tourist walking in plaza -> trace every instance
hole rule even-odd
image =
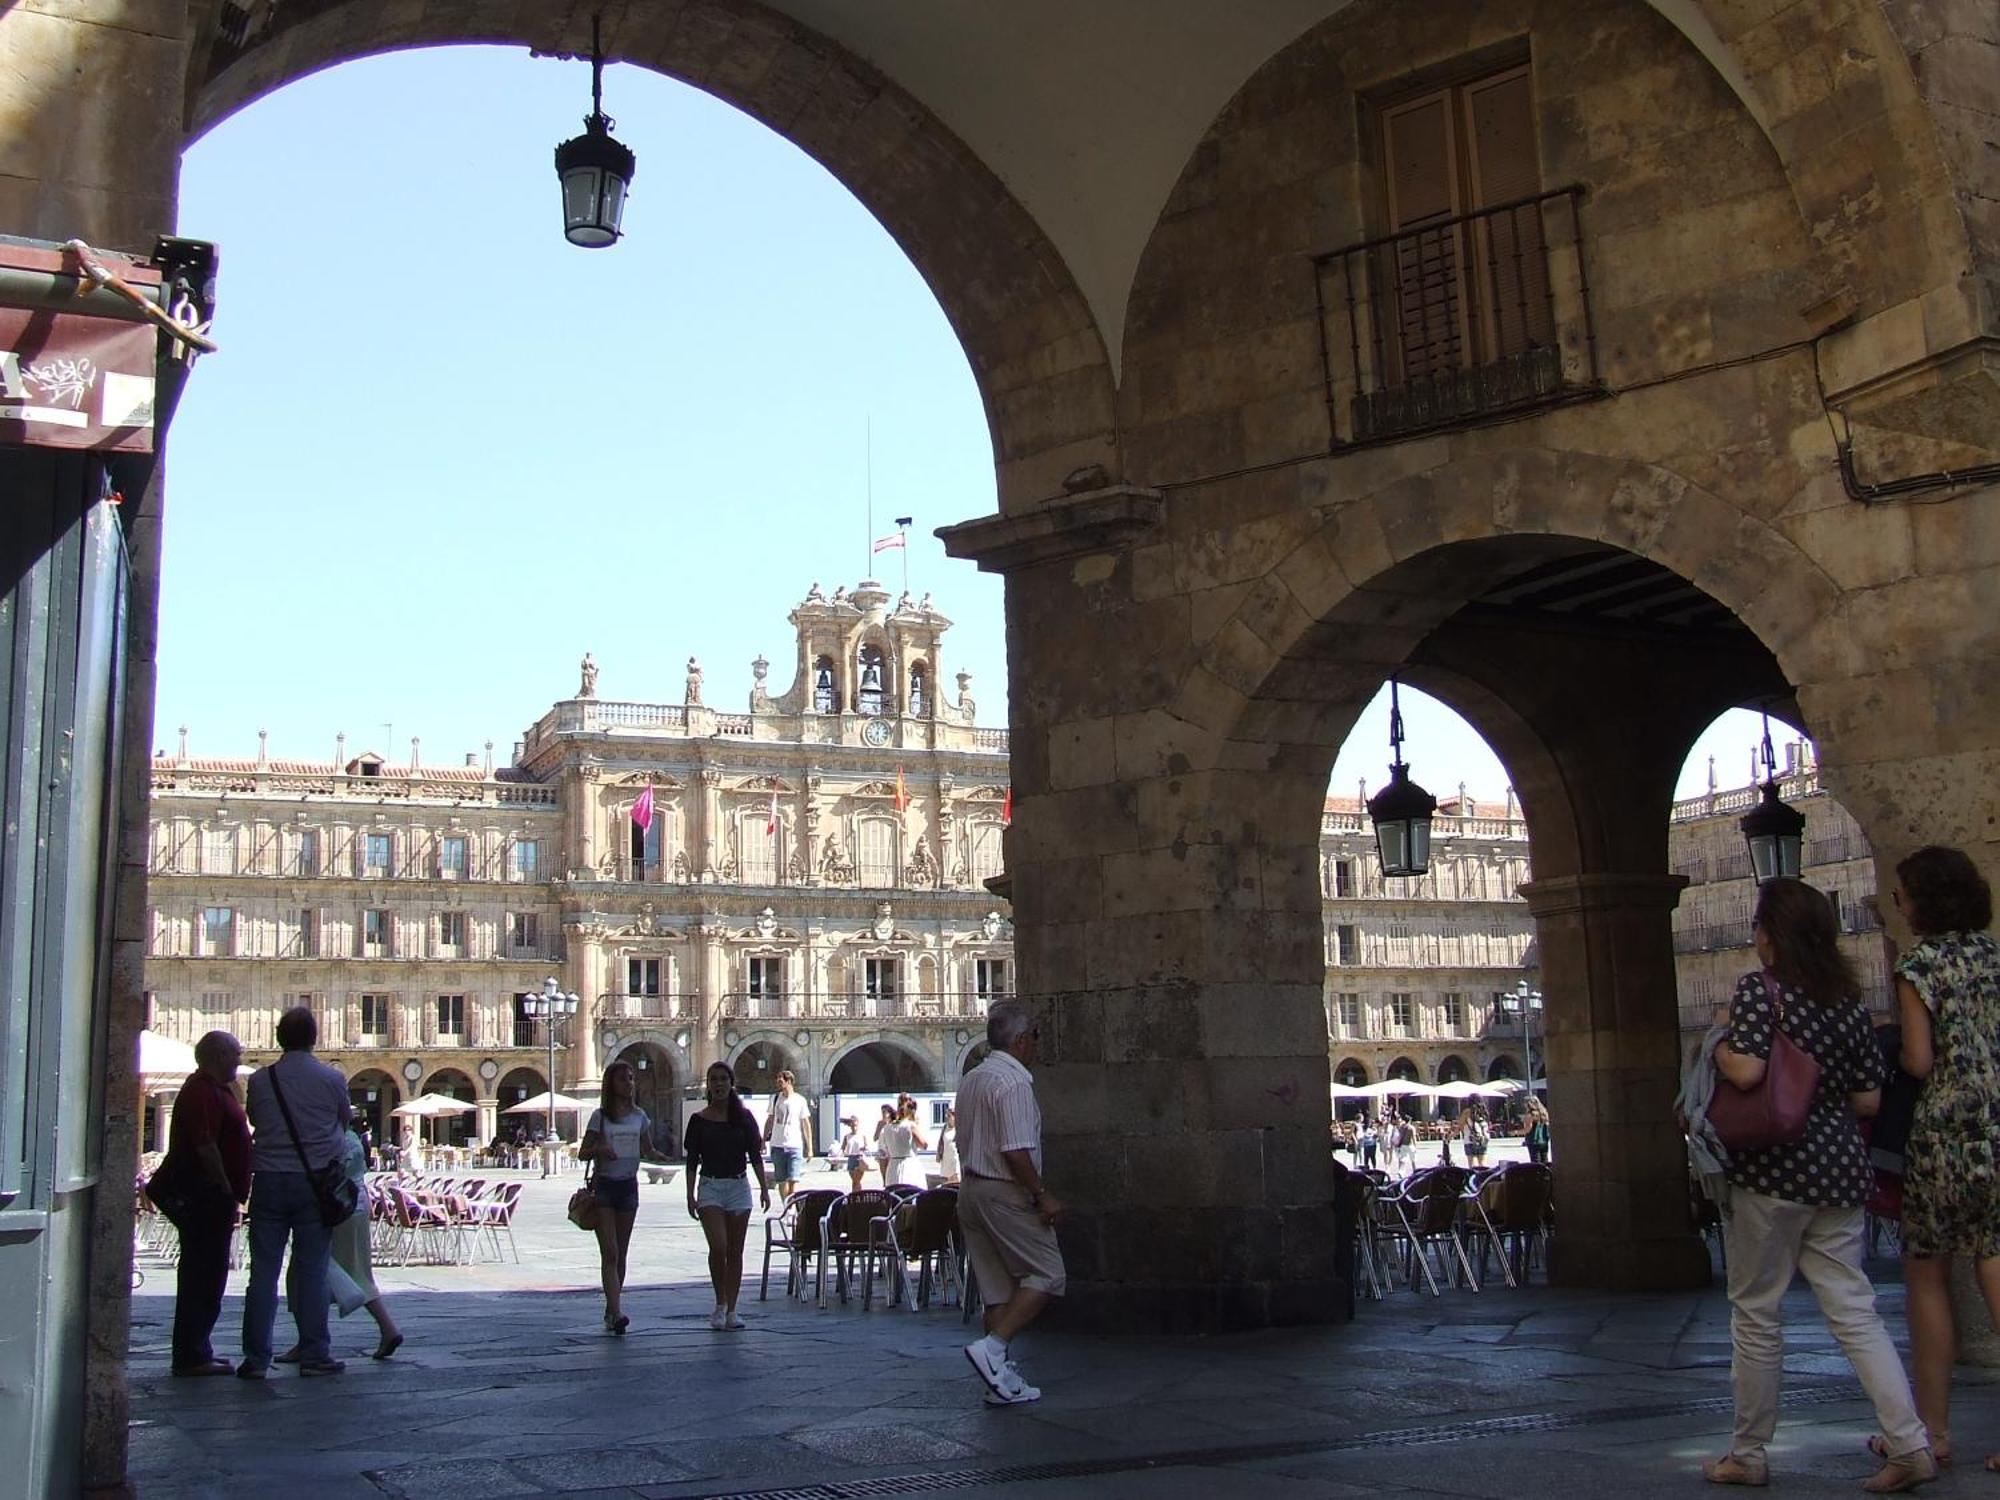
[[[194,1045],[196,1071],[185,1080],[176,1098],[168,1132],[168,1150],[157,1175],[187,1185],[190,1206],[175,1225],[179,1241],[172,1346],[172,1372],[177,1377],[229,1375],[234,1367],[215,1355],[210,1339],[221,1309],[229,1268],[230,1245],[240,1204],[249,1197],[251,1144],[247,1119],[232,1087],[241,1061],[241,1045],[231,1033],[211,1030]]]
[[[1712,1053],[1723,1086],[1753,1089],[1764,1080],[1777,1031],[1816,1061],[1819,1071],[1803,1137],[1794,1143],[1730,1150],[1727,1174],[1731,1189],[1724,1218],[1733,1347],[1734,1433],[1728,1454],[1702,1464],[1703,1477],[1718,1484],[1765,1485],[1769,1478],[1766,1452],[1778,1418],[1784,1345],[1781,1300],[1797,1272],[1805,1274],[1828,1324],[1873,1405],[1882,1436],[1883,1465],[1862,1487],[1874,1492],[1900,1491],[1934,1478],[1937,1469],[1900,1360],[1875,1306],[1874,1291],[1862,1267],[1863,1205],[1873,1178],[1856,1117],[1877,1111],[1885,1069],[1852,968],[1837,946],[1837,924],[1826,896],[1799,881],[1779,879],[1760,887],[1751,935],[1763,970],[1742,976],[1727,1011],[1729,1032]]]
[[[916,1121],[917,1105],[913,1098],[905,1096],[899,1102],[896,1115],[882,1131],[885,1186],[905,1185],[921,1188],[925,1186],[925,1175],[916,1154],[929,1148],[920,1132]]]
[[[860,1130],[859,1116],[846,1116],[840,1122],[845,1128],[840,1144],[840,1154],[850,1178],[852,1191],[861,1191],[865,1183],[869,1143]]]
[[[370,1243],[371,1227],[366,1188],[368,1153],[362,1124],[352,1121],[344,1137],[342,1164],[350,1180],[356,1185],[360,1209],[332,1229],[328,1270],[328,1300],[344,1318],[362,1307],[370,1313],[378,1331],[378,1343],[370,1358],[385,1361],[405,1342],[373,1278]],[[297,1363],[302,1353],[297,1344],[275,1357],[277,1363]],[[296,1287],[288,1287],[288,1295],[295,1295]]]
[[[708,1264],[715,1301],[710,1327],[719,1330],[738,1330],[746,1326],[736,1312],[742,1277],[743,1251],[752,1205],[746,1174],[755,1171],[763,1211],[769,1210],[770,1196],[761,1154],[761,1137],[756,1122],[736,1091],[733,1069],[718,1061],[706,1072],[706,1106],[688,1119],[685,1135],[689,1213],[701,1223],[708,1246]]]
[[[622,1336],[630,1322],[622,1310],[622,1291],[626,1277],[629,1248],[638,1209],[638,1178],[641,1161],[664,1159],[653,1143],[649,1116],[635,1104],[636,1075],[630,1064],[619,1060],[604,1070],[600,1108],[589,1115],[578,1151],[579,1159],[594,1164],[593,1189],[598,1209],[596,1228],[600,1258],[600,1275],[605,1305],[603,1319],[606,1331]]]
[[[938,1175],[941,1185],[954,1185],[958,1183],[961,1173],[961,1165],[956,1143],[956,1110],[947,1106],[945,1123],[940,1132],[937,1150]]]
[[[788,1069],[777,1074],[777,1091],[765,1120],[762,1139],[771,1147],[771,1175],[778,1187],[781,1200],[788,1200],[796,1190],[806,1157],[811,1154],[811,1127],[807,1103],[795,1093],[795,1075]]]
[[[1530,1095],[1527,1101],[1523,1142],[1529,1161],[1535,1164],[1546,1165],[1550,1158],[1551,1125],[1549,1113],[1540,1100]]]
[[[310,1175],[341,1159],[350,1111],[344,1075],[312,1055],[318,1028],[310,1008],[294,1007],[281,1014],[275,1030],[281,1058],[252,1074],[246,1087],[247,1116],[254,1131],[249,1219],[250,1271],[243,1316],[243,1359],[236,1373],[246,1379],[264,1379],[272,1362],[279,1275],[289,1246],[292,1264],[287,1283],[298,1336],[299,1374],[309,1377],[339,1374],[345,1364],[330,1357],[327,1282],[330,1237]]]
[[[1899,863],[1894,898],[1918,941],[1895,965],[1903,1070],[1924,1082],[1906,1144],[1901,1237],[1916,1405],[1940,1465],[1951,1461],[1949,1398],[1956,1339],[1948,1283],[1953,1256],[1970,1256],[1992,1323],[2000,1329],[2000,1068],[2000,947],[1985,930],[1992,922],[1991,888],[1968,856],[1958,849],[1931,846]],[[1986,1458],[1987,1469],[2000,1468],[2000,1454]]]
[[[1064,1210],[1042,1179],[1042,1123],[1029,1066],[1038,1046],[1039,1030],[1025,1005],[1012,1000],[993,1003],[987,1018],[988,1056],[962,1078],[955,1102],[961,1172],[959,1219],[974,1282],[985,1305],[985,1336],[965,1347],[965,1354],[988,1387],[987,1403],[1001,1405],[1035,1401],[1042,1392],[1025,1382],[1010,1355],[1011,1343],[1067,1285],[1054,1227]]]
[[[1476,1101],[1472,1101],[1466,1110],[1462,1126],[1467,1167],[1480,1168],[1485,1166],[1490,1142],[1490,1127],[1484,1107]]]
[[[885,1134],[896,1122],[898,1110],[897,1104],[883,1104],[881,1108],[879,1118],[873,1133],[874,1157],[885,1187],[889,1184],[889,1158],[884,1138]]]

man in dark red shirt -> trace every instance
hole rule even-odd
[[[181,1249],[172,1340],[174,1376],[230,1375],[233,1365],[216,1357],[209,1339],[220,1312],[228,1272],[229,1250],[239,1204],[248,1198],[250,1183],[250,1139],[246,1115],[232,1088],[241,1060],[240,1042],[226,1031],[206,1033],[195,1045],[197,1071],[186,1080],[175,1102],[169,1132],[168,1161],[194,1186],[195,1207],[179,1227]]]

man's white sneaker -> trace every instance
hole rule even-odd
[[[1039,1400],[1042,1394],[1039,1388],[1026,1384],[1010,1364],[1006,1370],[1006,1379],[1002,1386],[986,1393],[985,1404],[996,1406],[1030,1403]]]
[[[991,1390],[1005,1394],[1009,1375],[1009,1367],[1004,1355],[995,1357],[991,1352],[985,1340],[981,1339],[964,1347],[964,1353],[980,1377]],[[1014,1384],[1019,1385],[1019,1376],[1013,1376]]]

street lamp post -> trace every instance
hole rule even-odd
[[[543,1177],[549,1176],[553,1159],[554,1143],[558,1140],[555,1122],[555,1059],[557,1028],[577,1013],[579,1005],[578,995],[561,991],[557,979],[550,977],[545,979],[540,995],[531,994],[526,997],[524,1007],[528,1015],[545,1023],[548,1051],[547,1087],[548,1091],[548,1146],[544,1154]]]
[[[1535,1066],[1533,1052],[1533,1016],[1543,1008],[1544,998],[1541,992],[1532,988],[1526,979],[1518,980],[1508,1005],[1508,1010],[1521,1014],[1524,1031],[1524,1046],[1527,1093],[1532,1100],[1534,1092]]]

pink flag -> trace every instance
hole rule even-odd
[[[648,783],[631,809],[631,821],[643,832],[649,830],[654,814],[654,797],[652,784]]]
[[[776,834],[779,824],[778,801],[777,789],[773,788],[770,796],[769,811],[767,825],[767,834]]]
[[[873,540],[872,553],[877,554],[889,550],[898,550],[907,548],[905,537],[902,533],[898,533]]]

